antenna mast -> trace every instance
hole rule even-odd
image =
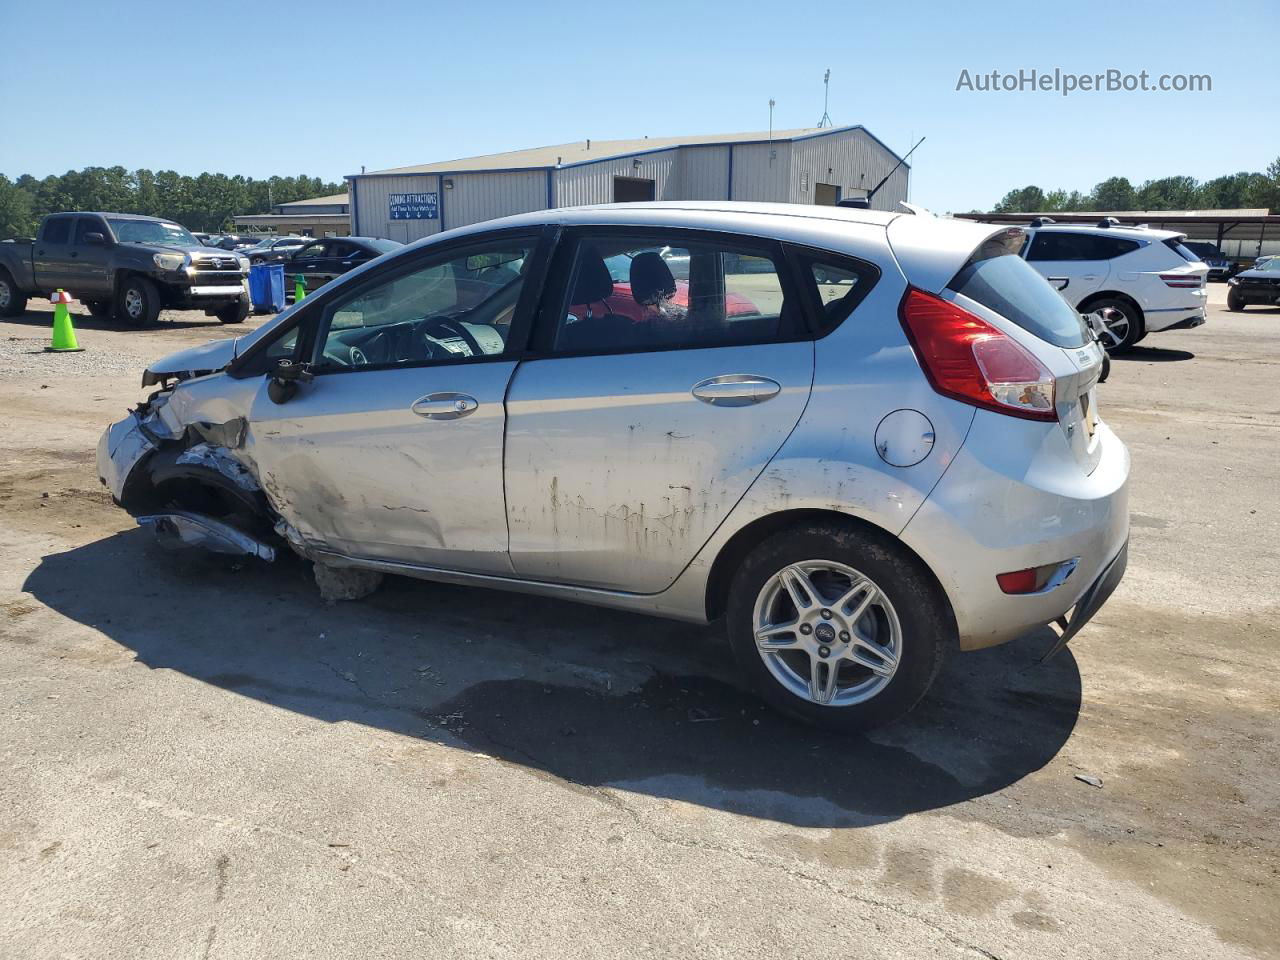
[[[817,128],[831,127],[834,124],[829,115],[828,107],[829,103],[829,92],[830,68],[825,71],[824,78],[824,112]]]

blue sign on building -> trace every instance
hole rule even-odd
[[[393,193],[389,195],[390,220],[433,220],[439,217],[439,197],[437,192],[425,193]]]

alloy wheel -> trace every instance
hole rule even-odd
[[[767,580],[757,595],[753,614],[756,648],[770,673],[787,691],[814,704],[839,707],[865,702],[880,693],[893,679],[901,659],[903,639],[899,619],[892,603],[874,581],[847,565],[827,560],[808,560],[788,565]]]
[[[1105,308],[1095,312],[1099,318],[1102,332],[1104,338],[1103,345],[1105,349],[1110,350],[1122,345],[1130,335],[1131,325],[1130,318],[1121,310],[1114,308]]]
[[[9,308],[12,297],[11,289],[7,280],[0,280],[0,311]]]
[[[136,320],[142,317],[145,309],[142,294],[136,288],[130,288],[125,291],[124,302],[125,311],[130,318]]]

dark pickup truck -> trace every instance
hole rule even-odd
[[[59,287],[87,305],[94,317],[115,317],[132,326],[141,327],[155,322],[161,309],[198,309],[228,325],[243,322],[250,310],[247,280],[249,261],[236,253],[203,246],[187,229],[169,220],[125,214],[84,212],[51,214],[42,219],[36,239],[0,241],[0,317],[21,315],[30,296],[48,297]]]

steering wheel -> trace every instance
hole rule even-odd
[[[434,317],[428,319],[423,326],[423,332],[435,339],[440,339],[440,332],[451,338],[459,338],[466,344],[472,356],[483,356],[484,352],[475,338],[461,322],[445,317]]]

